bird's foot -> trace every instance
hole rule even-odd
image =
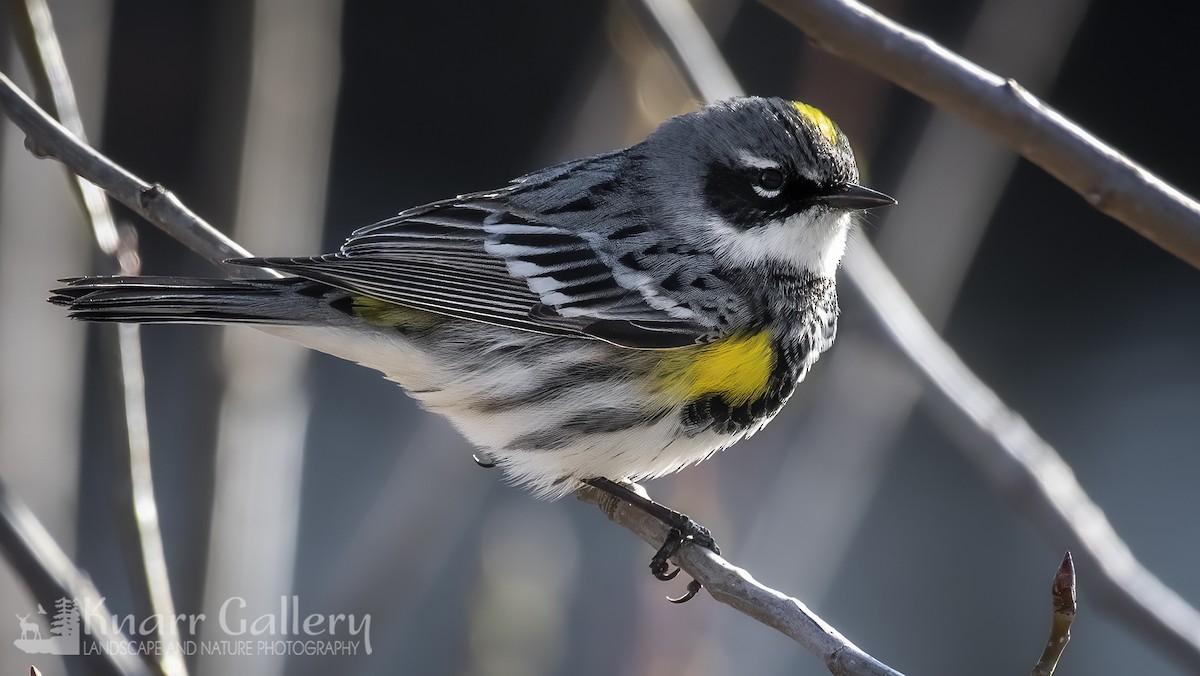
[[[684,545],[692,544],[706,548],[716,554],[720,554],[720,550],[709,530],[686,515],[654,501],[623,484],[599,478],[587,480],[587,484],[627,502],[663,522],[670,527],[667,538],[651,560],[650,569],[653,576],[660,581],[670,581],[678,575],[680,568],[670,569],[669,559],[676,555]],[[667,599],[673,603],[683,603],[694,597],[703,586],[693,578],[682,596]]]

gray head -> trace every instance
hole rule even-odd
[[[707,250],[714,250],[718,258],[738,266],[771,262],[831,278],[842,256],[853,211],[895,203],[891,198],[857,185],[858,173],[853,153],[846,138],[831,120],[814,107],[777,98],[741,97],[712,103],[700,110],[668,120],[633,150],[644,168],[645,188],[656,193],[651,203],[664,205],[655,218],[681,239]]]

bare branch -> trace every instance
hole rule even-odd
[[[1069,550],[1065,555],[1055,575],[1051,591],[1053,609],[1051,630],[1047,643],[1038,662],[1031,671],[1031,676],[1052,676],[1070,638],[1070,630],[1077,612],[1076,581],[1074,566]]]
[[[35,89],[49,113],[80,139],[87,142],[75,94],[55,32],[46,0],[10,0],[9,7],[13,19],[14,33],[35,84]],[[71,184],[92,226],[99,247],[106,255],[115,255],[118,247],[118,233],[103,190],[72,172]]]
[[[0,550],[31,591],[37,601],[47,606],[62,598],[72,599],[90,610],[89,616],[111,617],[103,598],[85,574],[77,569],[29,509],[0,482]],[[97,652],[100,659],[90,664],[96,668],[96,673],[118,676],[151,676],[147,666],[128,653],[114,654],[102,649]],[[114,627],[91,626],[88,633],[102,645],[116,642],[127,644],[129,640]]]
[[[1057,542],[1067,541],[1097,571],[1096,594],[1110,605],[1115,617],[1170,651],[1174,656],[1194,668],[1200,667],[1200,613],[1143,567],[1079,483],[1063,458],[970,370],[932,328],[868,241],[857,241],[846,260],[845,271],[900,354],[926,381],[938,407],[960,435],[961,446],[980,466],[985,476],[1015,505],[1023,510]],[[693,64],[684,58],[705,46],[715,54],[718,50],[698,21],[677,24],[671,31],[660,30],[683,71],[705,68],[705,74],[690,77],[692,82],[709,84],[700,94],[708,100],[743,94],[738,82],[721,79],[720,72],[711,68],[712,58]],[[676,4],[675,12],[692,11],[685,0],[643,0],[648,4]],[[938,46],[941,52],[977,70],[973,65]],[[679,26],[700,26],[699,30],[683,31]],[[688,43],[686,51],[677,41]],[[863,21],[852,17],[843,21]]]
[[[1068,463],[971,371],[927,323],[874,250],[862,242],[847,261],[847,272],[898,351],[925,380],[937,410],[959,438],[960,446],[980,467],[982,474],[1014,505],[1026,513],[1055,542],[1067,542],[1097,575],[1094,585],[1097,597],[1106,603],[1115,619],[1169,650],[1172,655],[1192,668],[1200,668],[1200,614],[1142,565],[1076,479]]]
[[[159,184],[149,184],[116,164],[67,130],[33,102],[4,74],[0,72],[0,103],[9,118],[28,135],[26,145],[35,155],[57,159],[168,234],[215,265],[222,266],[228,275],[241,277],[264,274],[246,266],[223,266],[222,262],[230,258],[251,256],[250,252],[187,209],[175,196]]]
[[[936,42],[889,19],[854,0],[760,0],[808,35],[819,47],[877,73],[943,109],[957,114],[986,131],[1084,197],[1089,203],[1194,266],[1200,267],[1200,204],[1063,116],[1011,79],[1005,79],[965,59]]]
[[[811,611],[800,601],[761,584],[746,571],[731,564],[720,556],[700,547],[684,547],[672,559],[688,574],[701,583],[713,598],[780,632],[796,641],[822,659],[832,674],[884,676],[897,676],[901,674],[863,651]],[[592,487],[585,487],[575,493],[581,501],[598,506],[609,519],[631,531],[652,547],[658,547],[667,536],[668,528],[662,522],[627,503]]]

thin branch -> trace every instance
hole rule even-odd
[[[9,0],[9,13],[13,20],[14,33],[35,85],[35,89],[50,115],[57,119],[75,135],[86,142],[82,120],[75,95],[53,25],[49,9],[45,0]],[[118,234],[113,217],[103,190],[72,172],[71,183],[75,193],[88,217],[100,250],[110,256],[115,255],[118,248]]]
[[[1160,645],[1192,669],[1200,668],[1200,614],[1143,566],[1076,479],[1070,467],[1053,448],[971,371],[927,323],[874,250],[861,241],[847,261],[847,272],[892,343],[925,380],[937,411],[947,420],[949,428],[958,436],[961,448],[980,466],[982,474],[1014,505],[1026,513],[1056,543],[1066,542],[1097,574],[1093,587],[1114,618]]]
[[[113,400],[125,422],[117,463],[128,471],[128,491],[124,513],[128,518],[133,559],[141,563],[132,573],[132,586],[142,598],[149,616],[172,619],[176,616],[160,529],[151,468],[149,434],[146,410],[140,328],[133,324],[102,328],[106,342],[115,343],[115,350],[107,351],[109,366],[116,374],[111,380],[117,392]],[[21,48],[43,98],[51,102],[51,111],[80,141],[87,141],[75,94],[46,0],[12,0],[10,7]],[[122,275],[137,275],[139,266],[135,236],[120,237],[104,191],[75,174],[69,182],[79,197],[89,221],[98,247]],[[165,676],[187,676],[187,667],[178,651],[163,651],[157,660],[147,656]],[[165,645],[179,637],[174,622],[163,622],[155,626],[155,638]]]
[[[1043,652],[1035,666],[1031,671],[1031,676],[1052,676],[1070,638],[1070,632],[1077,610],[1076,581],[1074,566],[1069,550],[1065,555],[1055,575],[1051,591],[1053,609],[1051,631]]]
[[[57,159],[74,171],[210,262],[223,268],[228,275],[241,277],[264,274],[246,266],[224,266],[223,261],[232,258],[251,256],[250,252],[193,213],[174,195],[161,185],[148,183],[119,166],[71,133],[28,98],[6,75],[0,72],[0,105],[12,121],[27,134],[26,147],[38,157]],[[279,277],[278,273],[267,271],[271,275]]]
[[[72,599],[82,607],[88,609],[88,617],[112,617],[112,613],[106,608],[103,598],[85,574],[77,569],[29,509],[0,482],[0,549],[14,570],[19,574],[38,602],[50,608],[59,599]],[[147,666],[126,652],[114,653],[99,648],[98,660],[88,663],[97,673],[117,676],[151,676]],[[89,626],[88,636],[98,641],[97,648],[114,643],[128,646],[129,640],[114,626],[101,622]]]
[[[810,610],[800,601],[760,584],[746,571],[731,564],[720,556],[700,547],[684,547],[672,559],[688,574],[701,583],[713,598],[784,634],[821,658],[832,674],[883,676],[899,676],[899,672],[880,662],[860,649]],[[582,502],[598,506],[609,519],[631,531],[652,547],[659,547],[668,534],[668,527],[657,519],[621,500],[591,487],[585,487],[575,493]]]
[[[854,0],[760,0],[808,35],[820,48],[858,64],[895,83],[941,108],[958,114],[1050,173],[1097,208],[1194,266],[1200,267],[1200,204],[1054,110],[1011,79],[1005,79],[965,59],[936,42],[889,19]]]
[[[1141,565],[1098,507],[1076,480],[1070,468],[1057,452],[970,370],[932,328],[871,245],[865,240],[856,242],[845,262],[846,273],[906,363],[916,369],[936,396],[935,402],[960,435],[961,447],[981,466],[984,475],[1015,505],[1024,510],[1057,542],[1067,541],[1097,572],[1097,596],[1108,603],[1113,614],[1128,626],[1168,649],[1176,658],[1194,668],[1200,668],[1200,613]],[[685,34],[677,28],[671,32],[661,31],[683,71],[692,70],[693,64],[682,59],[705,44],[714,52],[718,49],[703,29]],[[743,94],[736,81],[720,81],[719,73],[710,69],[702,76],[693,76],[690,81],[712,83],[700,95],[710,100]],[[653,4],[675,3],[691,11],[685,0],[643,0]],[[687,51],[674,44],[675,38],[689,42]],[[710,67],[711,59],[695,64],[696,69]],[[1134,207],[1134,211],[1153,211]]]

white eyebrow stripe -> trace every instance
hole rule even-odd
[[[739,160],[745,165],[759,169],[766,169],[771,168],[776,169],[780,169],[781,165],[777,162],[751,154],[744,150],[739,152]]]

